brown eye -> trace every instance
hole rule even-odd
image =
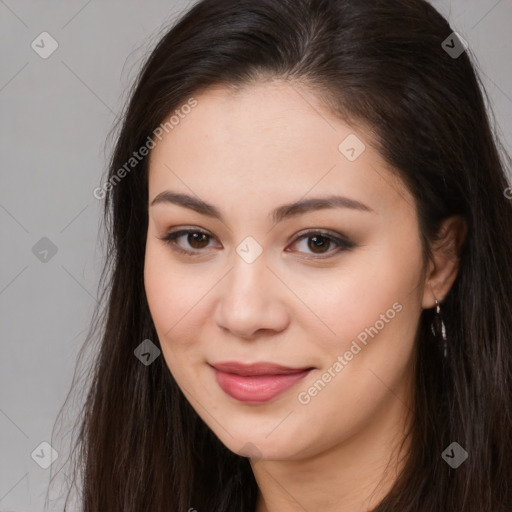
[[[207,246],[209,240],[208,235],[201,232],[190,232],[187,236],[187,241],[190,245],[192,247],[196,249],[201,249]]]
[[[169,233],[164,237],[160,239],[165,242],[174,250],[184,254],[195,255],[194,251],[202,252],[201,250],[207,247],[212,236],[196,229],[184,229]],[[179,242],[181,238],[183,241]]]
[[[318,255],[318,258],[334,256],[337,253],[354,248],[355,244],[341,234],[337,235],[316,231],[309,231],[311,232],[304,233],[297,238],[293,245],[297,245],[301,250],[297,251],[312,255]],[[329,250],[333,245],[335,250]],[[300,247],[301,243],[304,247]]]
[[[322,236],[315,236],[313,237],[308,237],[309,243],[308,241],[308,246],[313,252],[318,253],[325,253],[324,249],[328,248],[332,242],[328,237]]]
[[[298,251],[311,255],[308,257],[327,258],[333,256],[338,253],[355,247],[355,244],[340,234],[337,236],[333,234],[316,231],[310,231],[299,236],[296,240],[293,245],[298,245],[307,240],[306,248]],[[199,256],[203,253],[207,253],[202,249],[207,249],[213,236],[197,229],[183,229],[173,232],[171,232],[161,239],[175,251],[184,254],[192,256]],[[334,250],[329,249],[334,245]]]

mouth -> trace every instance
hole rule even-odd
[[[266,362],[247,365],[242,363],[234,362],[220,363],[210,364],[214,372],[218,384],[223,391],[234,399],[247,404],[259,404],[267,402],[280,395],[292,387],[309,374],[313,367],[294,368]]]

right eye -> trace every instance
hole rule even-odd
[[[198,256],[197,251],[200,251],[208,246],[208,242],[213,237],[207,233],[197,229],[183,229],[172,232],[170,232],[160,239],[166,242],[171,248],[171,249],[180,253],[192,256]],[[183,243],[188,244],[189,249],[183,247]],[[183,239],[182,243],[178,243],[180,239]]]

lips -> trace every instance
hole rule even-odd
[[[218,384],[225,393],[239,401],[250,404],[258,404],[266,402],[285,392],[306,376],[314,368],[310,367],[294,368],[267,362],[248,364],[229,361],[210,365],[213,369]]]
[[[223,372],[235,374],[243,376],[281,375],[296,373],[311,369],[311,367],[293,368],[280,365],[268,362],[255,363],[251,364],[247,364],[229,361],[231,362],[216,363],[211,365],[218,370]]]

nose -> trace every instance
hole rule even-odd
[[[263,255],[251,264],[236,256],[233,268],[223,280],[223,285],[219,289],[218,303],[215,312],[215,321],[219,327],[237,337],[250,339],[262,334],[278,333],[286,328],[290,320],[286,304],[286,291],[284,286],[267,267],[267,262]]]

